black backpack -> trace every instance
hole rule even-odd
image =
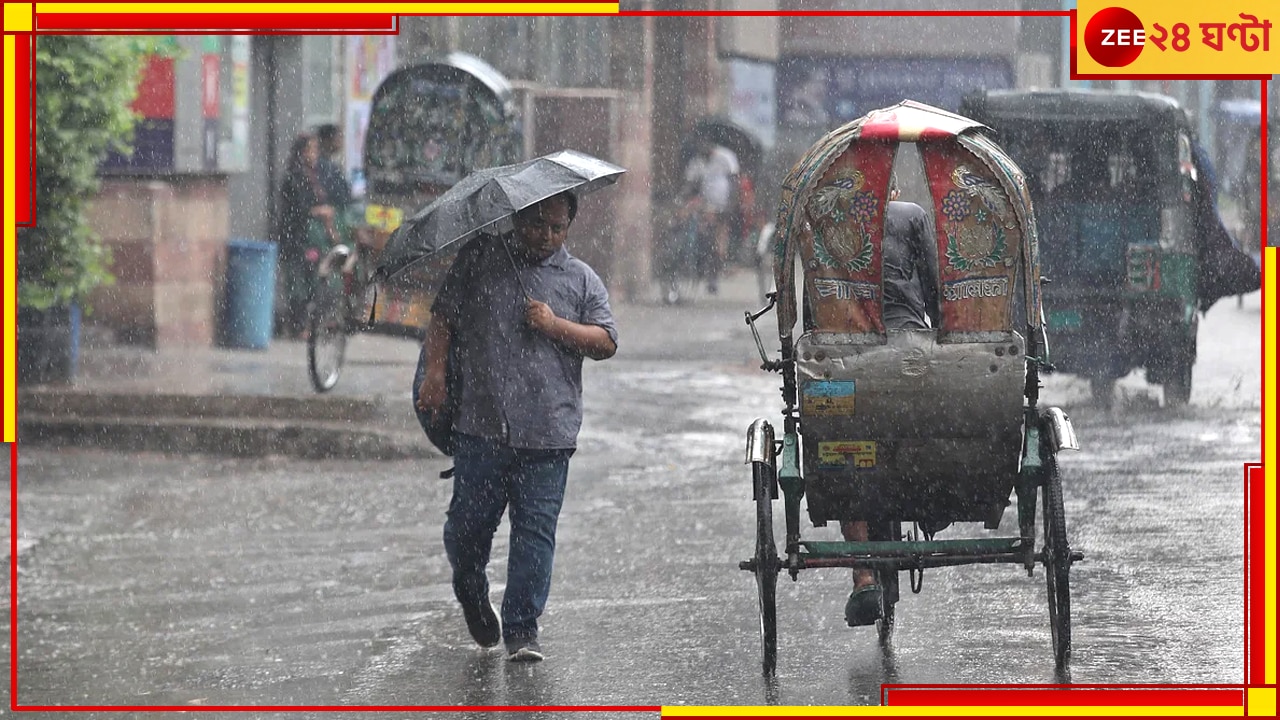
[[[426,349],[425,344],[421,348],[412,386],[412,401],[415,414],[421,426],[431,443],[446,456],[452,456],[455,448],[455,434],[453,428],[453,419],[457,409],[457,393],[456,388],[458,380],[451,352],[446,364],[447,394],[445,402],[438,411],[433,413],[418,409],[419,389],[426,373]]]

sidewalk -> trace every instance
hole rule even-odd
[[[266,350],[240,350],[212,347],[156,351],[140,346],[114,345],[88,332],[82,346],[78,376],[68,385],[19,388],[17,402],[19,443],[106,447],[120,450],[223,454],[242,456],[284,455],[307,458],[399,459],[438,456],[417,423],[410,404],[410,384],[419,349],[415,340],[361,333],[349,339],[342,375],[332,392],[317,394],[308,377],[305,342],[274,339]],[[688,308],[667,308],[654,301],[614,304],[619,326],[625,329],[625,351],[640,358],[669,340],[673,323],[687,317]],[[741,315],[742,309],[758,307],[754,272],[739,269],[724,280],[718,296],[699,295],[690,307],[720,316]]]
[[[434,452],[419,429],[409,406],[409,384],[417,357],[415,341],[365,334],[350,338],[343,375],[334,391],[323,395],[313,392],[308,375],[305,343],[274,339],[267,350],[237,350],[213,347],[158,351],[136,346],[85,344],[77,378],[69,385],[18,389],[18,442],[103,446],[117,449],[255,456],[278,454],[310,458],[357,457],[380,459],[434,456]]]

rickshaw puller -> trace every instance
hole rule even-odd
[[[892,173],[889,184],[889,199],[885,211],[883,247],[883,319],[886,329],[926,329],[940,326],[937,272],[937,249],[934,243],[934,226],[927,212],[919,204],[897,200],[900,193],[896,173]],[[881,617],[881,591],[870,569],[855,569],[853,573],[854,587],[845,606],[845,619],[849,626],[872,625]],[[868,541],[868,530],[866,521],[847,521],[840,524],[845,541]]]

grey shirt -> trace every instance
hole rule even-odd
[[[484,235],[467,244],[458,255],[434,302],[433,311],[450,325],[459,381],[458,409],[453,424],[457,432],[501,441],[516,449],[574,449],[582,420],[582,355],[565,348],[525,323],[526,302],[511,262],[497,238]],[[587,264],[573,257],[563,247],[546,260],[530,266],[516,256],[519,275],[532,298],[548,304],[557,317],[605,328],[616,345],[617,333],[604,284]]]
[[[926,315],[935,329],[939,326],[937,250],[933,224],[927,213],[917,203],[890,201],[886,207],[883,246],[883,282],[884,290],[883,319],[886,328],[927,328]]]

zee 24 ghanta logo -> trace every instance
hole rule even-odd
[[[1206,47],[1219,52],[1223,51],[1227,43],[1239,43],[1240,49],[1246,52],[1269,51],[1269,34],[1272,24],[1269,19],[1259,20],[1256,16],[1240,13],[1236,22],[1202,22],[1195,24],[1200,37],[1193,39],[1193,26],[1183,22],[1172,23],[1169,27],[1153,22],[1148,30],[1137,15],[1125,8],[1109,7],[1095,13],[1087,23],[1084,34],[1084,44],[1091,58],[1099,64],[1108,67],[1124,67],[1135,61],[1149,43],[1159,51],[1186,52],[1196,40]]]

